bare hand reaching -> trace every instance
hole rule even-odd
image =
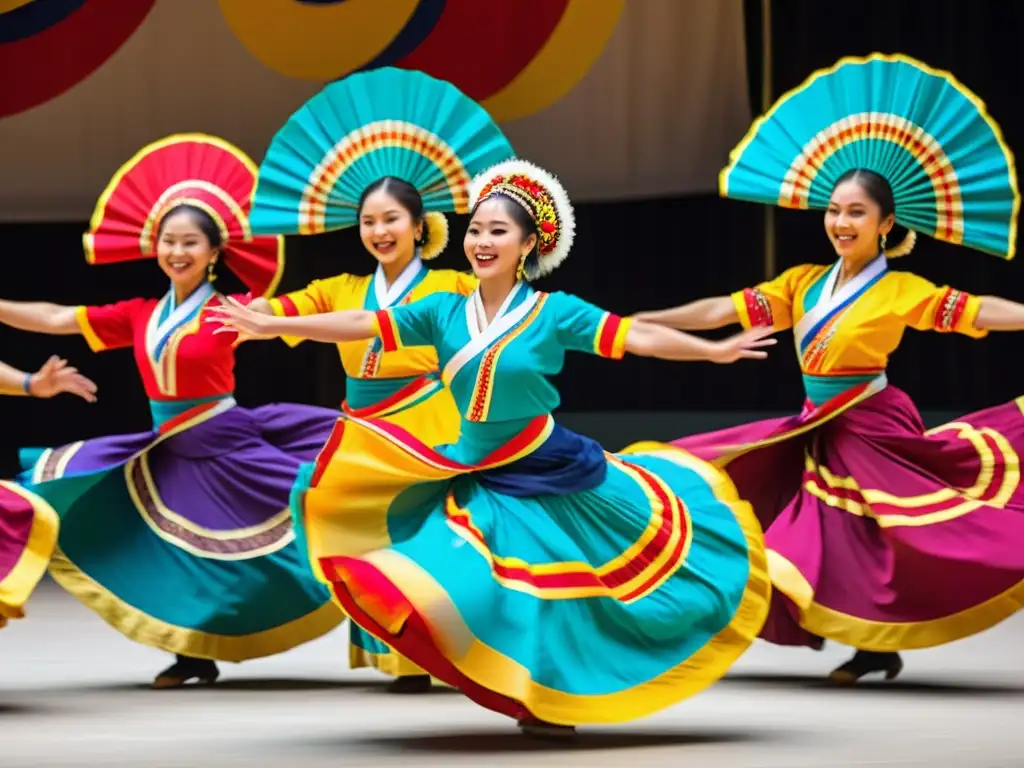
[[[741,359],[766,359],[767,353],[763,348],[775,345],[777,340],[769,337],[774,333],[774,328],[761,326],[743,331],[716,343],[718,350],[711,359],[714,362],[723,364],[736,362]]]
[[[70,393],[82,398],[89,402],[96,402],[97,385],[92,381],[78,372],[76,368],[68,366],[67,360],[52,355],[43,366],[30,378],[28,387],[30,395],[37,398],[51,398],[62,393]]]
[[[268,332],[268,327],[274,318],[266,313],[253,311],[231,296],[226,296],[223,304],[209,307],[207,311],[212,315],[207,317],[205,322],[217,324],[221,327],[216,328],[212,333],[236,333],[237,337],[234,346],[250,340],[262,340],[274,338],[275,334]]]

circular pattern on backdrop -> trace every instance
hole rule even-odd
[[[376,65],[422,71],[434,77],[453,83],[469,97],[480,102],[495,94],[508,85],[541,50],[559,23],[572,0],[513,0],[514,5],[507,0],[447,0],[436,24],[422,42],[407,54],[389,61],[379,59]],[[467,61],[467,50],[484,52]]]
[[[0,89],[0,118],[17,114],[49,101],[82,81],[102,65],[128,40],[149,14],[156,0],[12,0],[0,0],[0,71],[10,73]]]
[[[420,0],[415,11],[391,43],[372,60],[361,67],[364,71],[394,65],[398,61],[411,53],[432,34],[442,15],[453,0]],[[336,80],[351,73],[342,73]]]
[[[0,14],[4,14],[9,12],[34,1],[35,0],[0,0]]]
[[[567,7],[542,48],[504,89],[481,102],[496,121],[503,122],[525,117],[547,108],[568,94],[587,73],[602,54],[620,19],[625,6],[625,0],[569,0]]]
[[[263,0],[257,5],[248,0],[219,0],[230,27],[249,50],[267,66],[287,76],[314,81],[340,79],[355,71],[391,66],[420,71],[453,84],[486,107],[496,121],[505,121],[530,115],[558,101],[579,82],[602,53],[622,13],[626,0],[387,0]],[[467,51],[482,52],[467,59]]]
[[[0,16],[0,44],[15,42],[38,34],[62,21],[85,4],[86,0],[30,0],[26,3],[22,0],[15,0],[7,3]]]
[[[311,2],[304,0],[219,0],[221,10],[230,28],[247,49],[266,66],[286,76],[313,81],[328,81],[361,68],[388,47],[409,23],[423,24],[415,19],[421,0],[345,0],[341,2]]]

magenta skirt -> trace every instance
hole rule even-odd
[[[10,619],[24,618],[24,604],[45,573],[57,540],[59,521],[56,511],[43,499],[13,483],[0,480],[0,628]]]
[[[752,504],[765,531],[770,574],[775,588],[770,616],[760,636],[772,643],[820,648],[824,638],[870,651],[896,651],[931,647],[979,633],[1009,617],[1024,604],[1024,502],[1019,455],[1024,447],[1024,398],[970,415],[928,431],[908,394],[890,386],[875,394],[848,395],[792,418],[768,420],[677,440],[674,444],[727,470],[742,496]]]

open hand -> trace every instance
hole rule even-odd
[[[30,378],[28,387],[30,395],[37,398],[51,398],[62,393],[71,393],[89,402],[96,402],[97,385],[92,381],[81,374],[73,367],[69,367],[66,360],[52,355],[43,366]]]
[[[260,340],[273,338],[277,335],[271,332],[269,327],[274,318],[262,312],[255,312],[231,296],[225,296],[223,304],[210,307],[206,310],[210,313],[205,322],[219,324],[213,333],[236,333],[237,337],[234,342],[234,346],[248,340]]]
[[[766,359],[767,353],[763,348],[775,345],[777,340],[769,337],[775,332],[772,327],[760,326],[747,330],[715,343],[718,348],[711,360],[717,363],[732,363],[742,359]]]

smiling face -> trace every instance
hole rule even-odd
[[[894,214],[883,215],[880,205],[869,193],[858,177],[854,176],[842,182],[835,187],[824,217],[826,232],[837,254],[849,263],[858,263],[871,260],[879,254],[879,237],[890,232],[894,224]]]
[[[516,216],[513,207],[516,203],[496,194],[479,204],[473,212],[464,240],[464,249],[475,275],[482,280],[516,273],[522,258],[536,247],[537,235],[526,230],[520,220],[526,217],[525,210],[522,216]]]
[[[364,201],[360,213],[360,235],[365,248],[382,264],[405,263],[412,259],[417,241],[422,236],[423,222],[415,222],[409,210],[384,187],[369,194]]]
[[[208,267],[218,257],[218,248],[211,241],[211,235],[217,235],[217,230],[212,221],[203,221],[201,212],[181,206],[167,214],[161,222],[157,244],[157,257],[160,267],[175,285],[184,289],[185,293],[189,293],[203,281],[207,279]]]

